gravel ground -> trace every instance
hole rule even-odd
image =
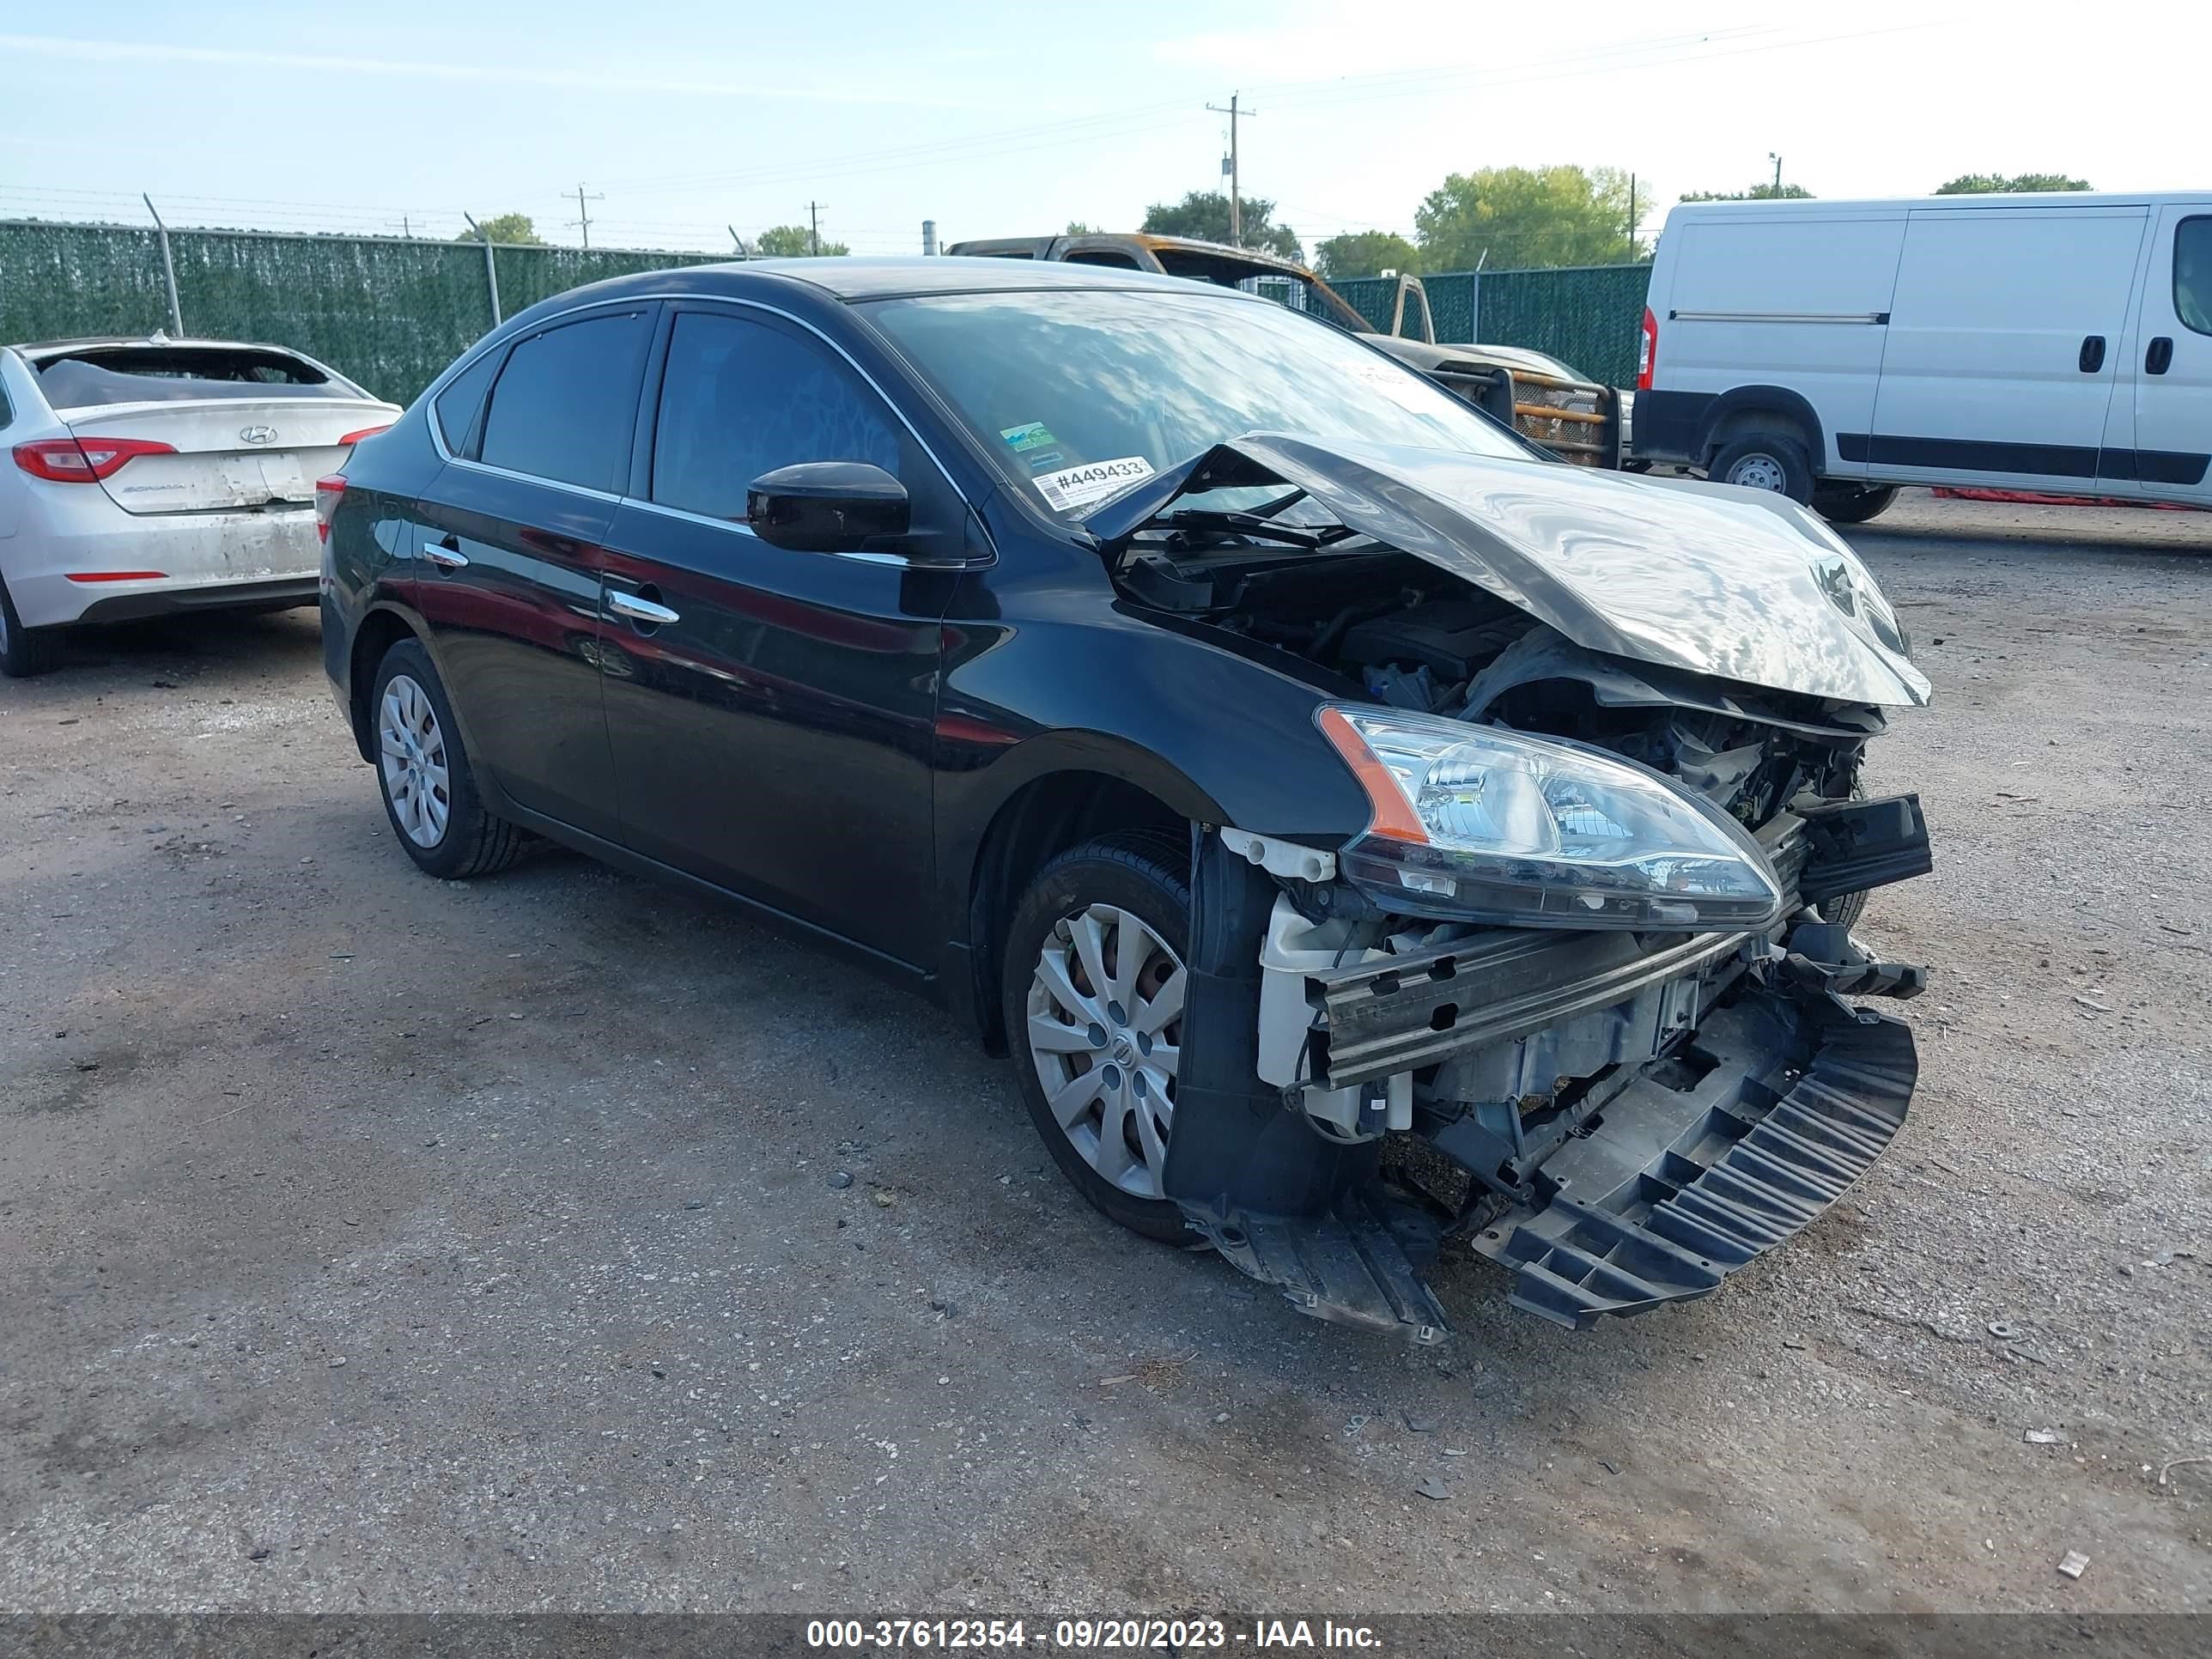
[[[1217,1261],[1122,1236],[1073,1197],[1032,1138],[1010,1079],[930,1008],[733,916],[561,854],[474,886],[425,881],[399,854],[325,691],[311,615],[162,626],[100,640],[63,673],[0,693],[0,1605],[16,1609],[750,1608],[1016,1613],[1326,1605],[1345,1609],[2188,1609],[2212,1596],[2212,1464],[2163,1465],[2212,1453],[2212,1128],[2207,1120],[2212,959],[2211,521],[2196,515],[1996,507],[1916,498],[1854,536],[1903,608],[1940,697],[1878,748],[1876,785],[1922,790],[1939,843],[1935,877],[1876,895],[1866,931],[1935,976],[1917,1005],[1923,1083],[1899,1145],[1822,1224],[1702,1304],[1574,1335],[1510,1312],[1494,1269],[1455,1255],[1436,1279],[1461,1335],[1442,1358],[1306,1321]]]

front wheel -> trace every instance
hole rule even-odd
[[[1084,1197],[1111,1218],[1149,1237],[1174,1243],[1186,1233],[1182,1212],[1164,1194],[1162,1176],[1176,1108],[1191,900],[1183,856],[1163,836],[1100,839],[1065,853],[1047,864],[1020,902],[1008,928],[1002,968],[1002,1010],[1025,1106],[1056,1163]]]
[[[1822,489],[1815,493],[1812,506],[1832,523],[1850,525],[1868,522],[1887,509],[1896,498],[1899,488],[1893,486],[1859,489]]]
[[[441,878],[456,879],[496,872],[513,864],[522,846],[523,831],[484,810],[441,682],[423,646],[410,638],[392,645],[380,665],[370,698],[377,769],[386,811],[403,848],[422,872]]]

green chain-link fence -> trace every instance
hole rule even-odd
[[[494,314],[483,243],[173,229],[168,237],[183,325],[191,336],[274,343],[307,352],[389,399],[407,403],[458,355],[493,325]],[[0,221],[0,343],[116,333],[142,334],[172,326],[159,234],[134,228]],[[601,278],[712,260],[706,254],[500,246],[495,250],[500,314],[511,316],[544,298]]]
[[[168,237],[183,325],[190,335],[270,342],[306,351],[393,401],[407,402],[495,320],[483,243],[176,229]],[[0,221],[0,343],[149,331],[171,325],[160,237],[152,228]],[[1619,386],[1631,383],[1649,266],[1440,273],[1424,279],[1438,340],[1528,346],[1550,352],[1595,380]],[[505,316],[585,283],[643,270],[711,262],[715,255],[500,245],[495,252],[499,310]],[[1378,327],[1387,327],[1395,282],[1370,277],[1336,284],[1344,297]]]
[[[1649,280],[1648,264],[1441,274],[1423,277],[1438,341],[1516,345],[1547,351],[1596,380],[1615,386],[1631,385],[1635,370],[1637,337]],[[1387,328],[1396,285],[1394,279],[1360,278],[1334,283],[1339,293],[1379,329]]]

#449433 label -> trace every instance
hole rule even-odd
[[[1152,474],[1154,469],[1147,458],[1139,455],[1084,464],[1040,475],[1030,480],[1055,511],[1067,511],[1085,507]]]

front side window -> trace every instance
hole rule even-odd
[[[2195,332],[2212,334],[2212,216],[2195,216],[2182,220],[2176,230],[2173,277],[2173,299],[2177,315],[2183,325]]]
[[[896,474],[901,471],[901,442],[888,410],[872,389],[823,346],[765,322],[720,313],[689,312],[678,315],[672,331],[655,431],[651,499],[657,503],[719,519],[738,520],[745,515],[748,487],[761,474],[791,464],[831,460],[866,461]]]
[[[485,415],[480,458],[483,463],[543,479],[605,491],[617,490],[626,477],[642,367],[651,336],[651,313],[601,314],[551,329],[516,343],[498,378]]]

